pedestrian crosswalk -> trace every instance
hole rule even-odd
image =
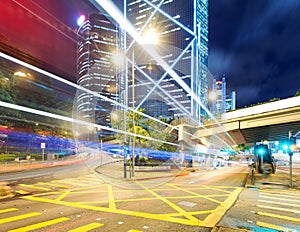
[[[61,179],[57,180],[53,180],[48,182],[39,182],[32,184],[18,184],[16,188],[15,187],[15,192],[19,194],[20,195],[27,195],[31,193],[45,192],[49,192],[63,190],[76,188],[94,186],[103,183],[101,179],[100,179],[94,175],[85,175],[85,176],[70,178]]]
[[[300,231],[300,193],[286,190],[286,191],[282,190],[278,191],[270,190],[260,190],[259,195],[256,214],[259,215],[259,220],[255,222],[258,226],[275,230],[280,231],[289,232],[293,232]],[[275,223],[269,223],[273,221]]]

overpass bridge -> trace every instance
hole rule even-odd
[[[187,125],[181,125],[181,129],[186,130],[193,134],[192,138],[199,138],[205,145],[205,141],[212,140],[212,138],[216,136],[224,140],[228,145],[241,144],[253,144],[253,143],[265,140],[274,141],[287,139],[289,132],[294,136],[300,129],[300,96],[297,96],[281,100],[234,111],[223,114],[221,120],[217,122],[208,122],[198,128],[192,127],[192,128]],[[184,137],[179,138],[184,140]]]

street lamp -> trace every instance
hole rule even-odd
[[[120,100],[122,95],[123,97],[123,129],[124,133],[123,140],[123,152],[124,158],[123,156],[124,173],[124,177],[126,180],[127,176],[127,160],[126,162],[127,156],[127,151],[126,146],[127,148],[126,129],[126,114],[127,100],[126,96],[127,92],[127,81],[126,79],[124,85],[126,86],[121,94],[121,85],[120,83],[119,90],[119,98]],[[125,63],[125,54],[118,51],[112,54],[112,62],[117,66],[121,67],[120,71],[121,69],[121,71],[125,70],[123,69],[122,68]],[[113,112],[111,116],[113,120],[117,120],[118,118],[118,114]]]
[[[131,145],[132,159],[130,175],[134,176],[135,156],[134,152],[135,142],[134,136],[135,132],[135,51],[134,47],[132,47],[131,52],[131,72],[132,78],[131,77],[132,86],[132,102],[131,106],[132,110],[132,132],[131,141],[132,141]],[[128,73],[126,72],[125,87],[123,92],[124,102],[124,107],[123,111],[124,115],[123,117],[124,122],[124,178],[126,178],[126,160],[127,154],[125,154],[125,152],[128,152],[127,142],[126,135],[126,105],[127,107],[126,95],[128,95]],[[155,30],[148,30],[143,33],[142,38],[137,44],[142,46],[148,44],[146,45],[156,44],[158,40],[158,36]],[[118,52],[117,52],[113,54],[112,59],[113,63],[117,64],[118,65],[124,65],[126,61],[125,60],[125,55]]]
[[[135,131],[135,111],[134,113],[135,107],[135,73],[134,69],[135,63],[135,51],[133,47],[132,52],[132,97],[132,107],[133,111],[132,112],[132,134],[133,132],[132,141],[132,176],[134,176],[135,160],[135,155],[134,151],[135,145],[135,137],[134,139]],[[151,29],[144,32],[142,36],[143,38],[139,44],[140,45],[150,45],[157,44],[158,42],[158,35],[155,30]]]

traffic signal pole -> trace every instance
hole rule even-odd
[[[289,157],[290,167],[290,173],[289,171],[290,175],[289,186],[292,187],[293,187],[292,176],[292,160],[293,152],[291,151],[290,150],[289,155],[290,159]]]
[[[290,174],[289,185],[292,189],[293,185],[292,178],[292,162],[293,150],[292,152],[289,148],[289,154],[288,152],[289,156],[290,169],[289,174]],[[291,140],[292,134],[292,133],[290,130],[288,134],[289,140]]]

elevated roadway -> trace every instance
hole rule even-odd
[[[217,123],[211,122],[207,123],[193,131],[194,138],[209,138],[212,136],[224,134],[229,144],[233,139],[236,144],[248,144],[264,140],[274,141],[287,139],[290,131],[293,136],[300,130],[300,96],[290,98],[242,109],[237,110],[223,114],[221,120]],[[229,140],[228,137],[232,137]]]

